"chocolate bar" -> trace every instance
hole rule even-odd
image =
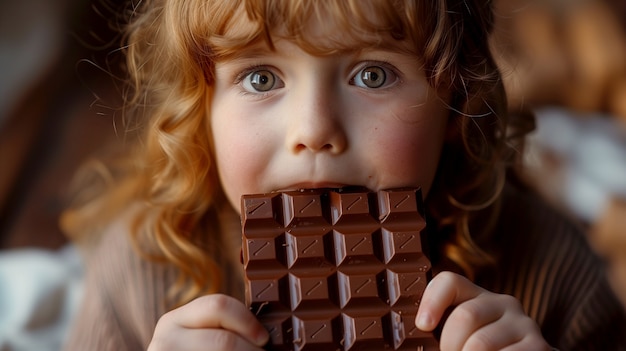
[[[271,334],[268,350],[414,350],[438,350],[438,345],[432,334],[417,330],[414,322],[421,297],[431,274],[431,264],[424,252],[426,241],[422,234],[425,224],[420,188],[407,188],[372,192],[365,189],[347,189],[313,189],[264,194],[244,195],[241,202],[243,236],[242,253],[245,272],[245,293],[246,303]]]

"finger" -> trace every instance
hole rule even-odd
[[[525,336],[529,332],[528,328],[532,328],[530,318],[523,317],[516,319],[506,313],[500,318],[496,319],[491,323],[486,324],[476,330],[470,335],[463,336],[466,340],[462,343],[454,346],[458,350],[500,350],[506,347],[519,343]],[[453,326],[447,330],[447,337],[454,338]]]
[[[219,351],[230,351],[234,350],[243,351],[262,351],[263,349],[251,343],[237,334],[228,330],[222,329],[194,329],[178,328],[176,332],[168,333],[162,333],[153,339],[148,347],[148,351],[174,350],[195,351],[204,351],[208,350]]]
[[[473,299],[463,302],[454,309],[446,321],[441,334],[440,345],[442,350],[499,350],[500,348],[490,348],[495,342],[499,345],[507,345],[504,340],[511,340],[511,342],[517,342],[521,337],[517,330],[511,330],[505,327],[506,330],[500,332],[495,328],[502,328],[509,325],[505,323],[499,323],[506,312],[506,307],[510,303],[504,300],[515,299],[505,295],[500,295],[489,293],[485,293]],[[490,347],[484,348],[479,348],[478,345],[486,344]],[[492,333],[499,333],[499,335],[491,334]]]
[[[552,351],[557,349],[551,347],[543,338],[538,335],[533,335],[522,338],[519,342],[500,349],[502,351],[524,351],[528,350],[547,351]]]
[[[552,350],[551,346],[546,342],[542,335],[539,327],[535,321],[526,315],[524,313],[520,303],[515,299],[511,297],[509,298],[515,301],[503,301],[508,304],[507,311],[502,318],[498,322],[489,324],[482,328],[470,338],[465,346],[467,350],[479,349],[496,350],[521,351],[526,350]],[[488,348],[484,348],[477,343],[480,339]]]
[[[262,325],[243,303],[232,297],[220,294],[214,294],[201,297],[177,309],[170,312],[169,318],[176,324],[186,328],[220,328],[232,331],[256,345],[261,346],[265,344],[269,338],[269,334]]]
[[[442,272],[433,278],[425,290],[416,317],[416,326],[423,331],[433,331],[449,306],[454,306],[485,293],[485,290],[475,285],[467,279],[457,274],[449,272]]]

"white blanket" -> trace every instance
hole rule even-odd
[[[60,350],[67,330],[78,304],[82,290],[82,269],[79,255],[74,247],[70,245],[58,251],[35,249],[22,249],[0,252],[0,351],[45,351]]]
[[[594,223],[605,210],[612,197],[626,198],[626,124],[614,117],[598,114],[580,114],[560,108],[545,108],[537,111],[537,131],[530,137],[529,150],[527,154],[527,165],[543,176],[540,182],[549,184],[549,192],[573,214],[590,223]],[[536,160],[534,156],[546,152],[558,157],[560,169],[555,172]]]

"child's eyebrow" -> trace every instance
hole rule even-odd
[[[280,54],[278,52],[269,48],[266,44],[260,43],[252,43],[245,47],[235,50],[231,53],[216,61],[224,61],[241,60],[263,58],[268,56],[272,56]]]

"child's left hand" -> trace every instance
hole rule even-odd
[[[548,351],[552,349],[544,339],[536,322],[524,313],[520,302],[512,296],[492,293],[474,284],[467,279],[457,274],[449,272],[442,272],[433,278],[426,289],[422,299],[416,319],[416,326],[420,329],[426,331],[433,331],[437,326],[449,307],[454,307],[443,326],[440,342],[440,351],[491,350],[498,350],[505,349],[509,351],[519,350]]]

